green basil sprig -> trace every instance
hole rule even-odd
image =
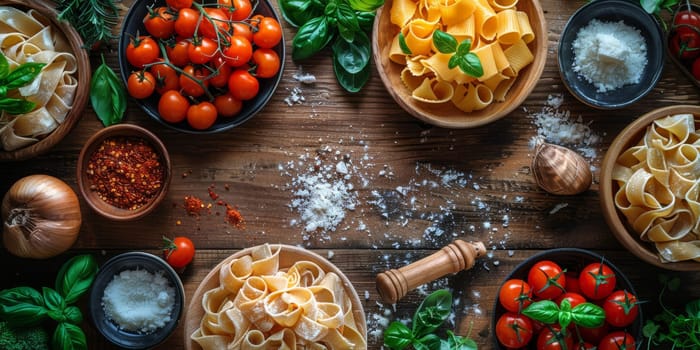
[[[104,126],[109,126],[121,122],[127,106],[127,97],[126,92],[120,80],[112,69],[106,64],[103,55],[102,62],[95,71],[92,76],[90,87],[90,99],[92,107]]]
[[[572,308],[571,304],[567,299],[563,299],[559,305],[550,300],[543,300],[534,302],[524,309],[522,313],[532,319],[548,324],[559,323],[564,330],[571,322],[577,325],[588,328],[594,328],[602,326],[605,320],[605,311],[599,306],[589,302],[582,303]]]
[[[13,69],[9,69],[9,63],[5,55],[0,52],[0,109],[12,114],[23,114],[32,111],[36,106],[35,102],[28,101],[23,98],[7,97],[6,95],[10,90],[19,88],[30,84],[40,73],[42,69],[46,64],[34,62],[26,62]]]
[[[451,68],[459,67],[461,71],[468,75],[479,78],[484,74],[483,67],[478,56],[472,52],[470,52],[471,46],[471,40],[467,39],[458,44],[457,40],[452,35],[437,29],[433,34],[433,42],[438,51],[444,54],[453,54],[448,62],[448,68],[453,69]]]
[[[446,290],[437,290],[424,299],[416,311],[413,316],[411,328],[398,321],[393,321],[384,332],[384,345],[393,350],[401,350],[411,346],[415,349],[424,350],[430,349],[459,350],[476,350],[477,346],[475,342],[468,337],[457,336],[451,331],[447,331],[447,339],[442,339],[435,333],[449,316],[451,312],[452,304],[452,296],[450,292]]]
[[[93,255],[79,255],[68,260],[61,268],[56,279],[56,289],[43,287],[41,293],[30,287],[17,287],[0,291],[0,319],[15,327],[35,326],[50,318],[58,323],[51,340],[52,348],[57,349],[88,349],[85,334],[79,326],[83,319],[82,313],[77,306],[71,305],[87,292],[99,269]]]
[[[292,58],[296,61],[308,59],[330,45],[333,57],[333,67],[338,82],[347,92],[358,92],[366,84],[371,74],[370,62],[371,52],[371,41],[368,35],[371,31],[376,9],[382,5],[385,0],[280,0],[279,4],[283,17],[289,24],[299,28],[292,41]]]

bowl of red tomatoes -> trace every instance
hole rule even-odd
[[[492,329],[497,342],[496,349],[511,349],[515,348],[543,350],[574,349],[592,349],[605,350],[634,349],[642,340],[642,312],[633,286],[621,271],[603,256],[591,251],[575,248],[558,248],[539,253],[522,262],[505,278],[499,289],[492,322]]]
[[[696,86],[700,87],[700,6],[686,1],[681,1],[674,11],[671,24],[667,36],[667,50],[670,58],[690,80]]]
[[[118,48],[121,76],[132,99],[151,117],[163,125],[182,132],[207,134],[225,131],[243,124],[264,108],[273,95],[280,81],[284,66],[285,46],[279,19],[269,0],[136,0],[124,19]]]

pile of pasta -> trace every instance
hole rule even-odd
[[[450,101],[464,113],[483,109],[494,102],[502,102],[521,70],[534,60],[534,55],[528,46],[535,38],[527,13],[516,9],[517,0],[394,0],[390,12],[391,22],[399,27],[411,54],[405,54],[399,43],[399,32],[394,36],[389,54],[391,61],[405,66],[401,73],[401,79],[416,100],[430,103],[445,103]],[[450,69],[448,63],[452,54],[444,54],[437,51],[432,42],[432,35],[437,29],[452,35],[460,43],[467,39],[472,41],[471,51],[479,57],[484,73],[481,77],[475,78],[464,73],[457,67]]]
[[[52,25],[50,20],[34,10],[23,11],[10,6],[0,6],[0,49],[7,59],[11,70],[25,62],[37,62],[46,64],[37,78],[28,85],[9,92],[7,96],[23,98],[36,104],[35,109],[24,115],[11,115],[4,112],[0,115],[0,146],[7,152],[31,145],[55,130],[65,119],[72,105],[77,87],[77,80],[74,76],[77,70],[77,60],[63,34]]]
[[[254,247],[251,254],[227,262],[219,271],[219,286],[206,292],[202,301],[204,313],[200,326],[190,335],[204,350],[212,349],[367,349],[366,341],[355,321],[352,303],[339,276],[332,272],[324,272],[316,263],[309,261],[298,261],[286,270],[279,267],[280,246],[265,245]]]
[[[642,240],[653,242],[662,260],[670,262],[690,260],[700,261],[700,136],[695,127],[695,120],[693,114],[677,114],[655,120],[647,129],[639,143],[620,154],[613,169],[612,177],[619,185],[619,190],[615,193],[614,204],[623,214]]]

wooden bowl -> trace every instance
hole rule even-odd
[[[374,35],[372,43],[373,58],[380,77],[390,95],[407,112],[422,121],[434,125],[447,128],[472,128],[493,122],[507,115],[520,105],[528,96],[537,84],[542,74],[547,58],[548,35],[544,13],[538,0],[519,0],[517,6],[518,10],[525,11],[528,15],[536,38],[528,45],[534,55],[534,61],[522,70],[507,95],[504,102],[495,102],[484,109],[469,113],[459,110],[450,102],[438,104],[425,103],[414,99],[401,80],[400,74],[404,67],[389,60],[389,53],[394,36],[398,33],[399,28],[390,22],[390,10],[392,6],[393,0],[386,0],[383,6],[377,10],[373,30]]]
[[[86,50],[82,48],[83,42],[76,30],[67,22],[58,20],[55,6],[48,1],[38,0],[0,0],[0,5],[14,7],[23,10],[34,9],[49,19],[55,28],[66,37],[77,60],[78,67],[75,75],[78,81],[72,107],[62,123],[53,131],[36,143],[13,151],[0,150],[0,161],[16,161],[28,159],[45,153],[67,135],[81,118],[89,96],[89,87],[91,76],[91,68],[89,58]]]
[[[171,179],[171,164],[168,152],[164,145],[159,138],[145,128],[132,124],[117,124],[100,130],[87,141],[80,153],[77,166],[77,179],[79,191],[89,206],[100,215],[109,219],[119,221],[127,221],[139,219],[150,213],[162,202],[166,195]],[[90,157],[100,146],[105,140],[114,137],[130,137],[144,139],[160,157],[160,162],[163,166],[164,176],[161,188],[153,198],[145,204],[136,209],[125,209],[114,206],[105,201],[98,196],[97,192],[90,189],[91,185],[87,172]]]
[[[281,244],[279,245],[272,245],[270,247],[279,246],[280,250],[279,257],[279,268],[282,269],[288,268],[298,261],[310,261],[317,264],[326,272],[333,272],[340,278],[352,303],[354,318],[360,332],[366,340],[367,336],[367,330],[365,314],[359,297],[350,280],[333,264],[326,259],[311,251],[294,246]],[[194,341],[190,339],[192,333],[199,328],[204,312],[202,305],[202,299],[205,293],[209,290],[219,286],[219,272],[221,268],[233,260],[252,253],[254,247],[250,247],[237,252],[225,259],[211,270],[205,277],[199,285],[190,299],[189,305],[185,314],[183,340],[186,350],[198,350],[202,348]]]
[[[614,195],[618,189],[617,184],[613,182],[612,177],[613,167],[620,154],[638,142],[644,134],[648,125],[655,120],[670,115],[682,113],[691,113],[700,118],[700,106],[688,105],[676,105],[657,109],[641,116],[631,123],[616,136],[606,153],[601,166],[599,195],[603,215],[614,236],[628,250],[642,260],[655,266],[670,270],[685,271],[700,271],[700,262],[691,261],[673,262],[665,262],[660,259],[653,244],[649,242],[642,241],[639,236],[628,224],[626,218],[619,212],[614,203]],[[700,126],[696,119],[696,128]]]

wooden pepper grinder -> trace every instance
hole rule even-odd
[[[476,258],[483,257],[486,253],[486,248],[482,242],[471,243],[461,240],[456,240],[435,253],[401,268],[389,270],[378,274],[376,278],[377,289],[383,302],[394,304],[411,290],[419,286],[451,273],[455,273],[474,267]]]

